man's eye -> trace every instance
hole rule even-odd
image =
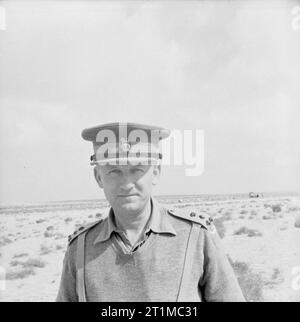
[[[119,174],[120,171],[118,170],[112,170],[107,173],[109,174]]]
[[[139,168],[136,168],[132,170],[135,172],[144,172],[144,170]]]

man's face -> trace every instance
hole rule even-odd
[[[95,166],[95,177],[100,187],[103,188],[106,197],[114,211],[121,211],[133,215],[143,210],[152,193],[152,186],[157,184],[160,173],[160,166],[154,165],[104,165],[104,166]]]

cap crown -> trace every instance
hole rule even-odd
[[[92,164],[110,163],[125,164],[133,162],[137,162],[141,163],[148,162],[156,162],[162,157],[159,150],[159,141],[169,136],[170,131],[161,127],[145,125],[136,123],[109,123],[89,128],[82,131],[82,136],[85,140],[92,141],[95,153],[91,158]]]

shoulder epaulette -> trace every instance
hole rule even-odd
[[[97,221],[86,225],[87,226],[82,226],[77,229],[74,233],[68,236],[68,244],[70,245],[74,239],[75,239],[81,234],[87,231],[98,224],[99,223],[104,219],[101,219]]]
[[[213,223],[213,219],[210,216],[205,213],[194,211],[185,211],[169,209],[168,212],[172,215],[179,218],[194,222],[200,224],[202,228],[203,228],[210,231],[211,232],[215,232],[216,229]]]

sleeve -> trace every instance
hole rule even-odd
[[[205,229],[204,236],[203,254],[204,258],[204,271],[200,282],[201,290],[204,301],[213,302],[244,302],[245,299],[234,272],[230,264],[226,254],[222,247],[220,238],[216,230],[212,232]]]
[[[74,247],[74,243],[70,246],[69,246],[66,252],[63,263],[63,268],[60,283],[58,294],[56,300],[56,302],[78,302],[78,298],[76,290],[76,268],[74,258],[74,252],[73,250],[75,246]]]

